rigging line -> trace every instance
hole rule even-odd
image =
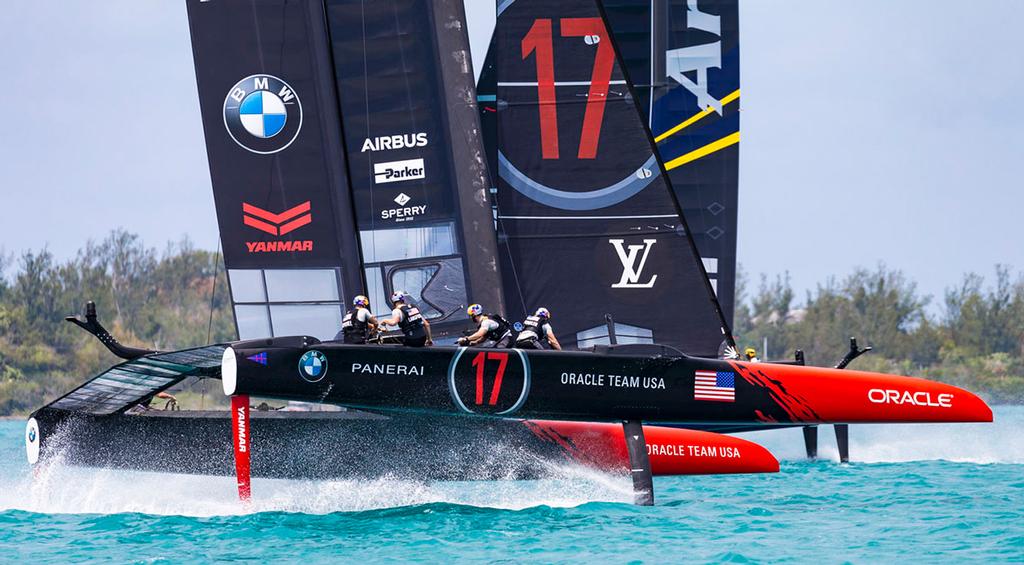
[[[669,161],[665,163],[665,170],[671,170],[690,162],[701,158],[738,143],[740,140],[740,132],[735,132],[731,134],[685,154]]]
[[[669,130],[655,137],[655,143],[659,143],[669,137],[679,132],[707,116],[715,112],[714,108],[708,107],[692,116]],[[740,98],[740,89],[738,89],[727,95],[720,100],[723,107],[728,104]]]
[[[511,251],[509,247],[509,240],[508,233],[504,228],[500,211],[498,204],[497,188],[492,195],[492,200],[495,218],[496,230],[498,234],[503,234],[506,239],[504,244],[505,252],[508,256],[509,265],[510,265],[516,290],[523,313],[529,313],[525,304],[525,298],[523,294],[522,287]],[[495,126],[500,128],[500,120]],[[499,246],[501,245],[499,240]]]
[[[209,314],[208,323],[208,330],[206,342],[209,345],[212,335],[212,325],[215,303],[215,296],[219,271],[221,248],[221,241],[218,237],[217,251],[214,258],[214,269],[211,293]],[[202,378],[201,405],[201,409],[205,409],[206,383],[207,379]]]
[[[503,87],[538,87],[538,81],[521,81],[519,82],[498,82],[496,86]],[[552,84],[557,87],[572,86],[591,86],[591,81],[556,81]],[[610,80],[608,84],[613,85],[624,85],[627,83],[623,80]]]
[[[500,219],[527,220],[601,220],[624,219],[644,219],[667,218],[677,218],[676,214],[662,214],[658,215],[632,215],[610,216],[499,216]]]

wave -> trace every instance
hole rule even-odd
[[[540,506],[573,507],[593,501],[631,502],[633,496],[628,477],[606,474],[584,467],[565,465],[553,470],[555,478],[532,481],[450,482],[426,483],[385,477],[377,480],[298,481],[274,479],[253,479],[253,502],[246,504],[238,502],[234,477],[197,476],[68,467],[58,460],[16,477],[0,477],[0,510],[15,510],[51,514],[100,514],[133,513],[203,517],[238,515],[265,512],[289,512],[309,514],[362,511],[435,504],[439,503],[486,508],[517,510]]]
[[[1024,464],[1024,434],[1020,433],[1024,423],[1024,406],[1002,406],[995,409],[995,422],[988,424],[915,424],[883,425],[867,424],[850,426],[850,458],[852,462],[877,463],[895,463],[921,461],[945,461],[982,464]],[[766,447],[781,460],[801,460],[805,458],[802,434],[799,428],[747,433],[738,435]],[[839,457],[832,426],[820,426],[819,431],[819,458],[838,461]]]

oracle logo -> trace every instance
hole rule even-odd
[[[918,391],[914,392],[889,389],[870,389],[868,392],[868,398],[870,402],[878,404],[887,404],[925,406],[931,407],[952,408],[953,393],[942,393],[938,394],[933,398],[932,393],[925,391]]]

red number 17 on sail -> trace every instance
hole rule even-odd
[[[476,385],[475,404],[479,405],[483,404],[484,398],[484,379],[485,365],[487,360],[498,360],[498,365],[494,381],[488,401],[488,405],[492,406],[496,405],[499,396],[503,378],[507,367],[509,354],[506,352],[480,352],[473,358],[472,365],[476,370]]]
[[[614,49],[601,18],[562,18],[560,22],[562,37],[584,37],[588,44],[597,46],[578,153],[578,159],[592,159],[596,158],[605,105],[615,61]],[[543,159],[559,159],[556,87],[554,73],[553,38],[553,23],[551,19],[537,19],[521,41],[522,58],[526,59],[531,54],[535,54],[537,73],[538,101]]]

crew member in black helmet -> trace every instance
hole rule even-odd
[[[476,331],[470,335],[458,339],[457,344],[463,345],[499,348],[505,348],[509,346],[513,338],[511,328],[507,321],[495,314],[484,314],[481,304],[472,304],[467,309],[467,314],[478,326]]]
[[[353,300],[353,308],[348,311],[343,318],[341,330],[335,338],[349,344],[365,344],[372,332],[380,325],[369,309],[369,300],[366,296],[358,295]]]
[[[399,290],[394,292],[390,297],[395,307],[389,319],[380,321],[383,325],[398,326],[402,331],[404,335],[402,342],[404,346],[415,347],[422,347],[426,345],[432,345],[430,326],[417,307],[411,303],[410,296],[404,291]]]
[[[518,335],[515,347],[521,349],[548,349],[561,350],[561,346],[556,338],[549,322],[551,315],[547,308],[542,307],[537,309],[534,315],[527,317],[523,324],[523,328]]]

